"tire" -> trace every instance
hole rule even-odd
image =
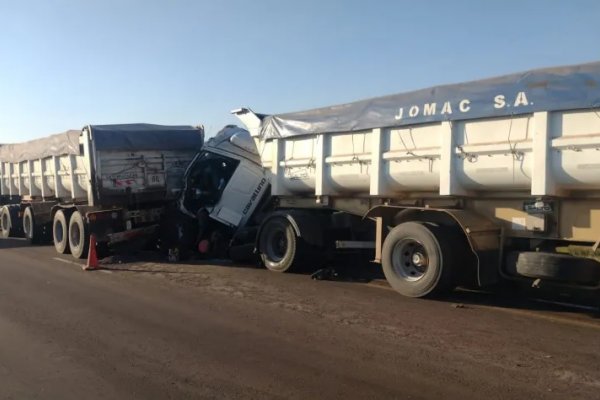
[[[300,258],[301,253],[300,248],[301,243],[289,221],[283,217],[269,219],[262,228],[259,237],[259,243],[258,247],[262,261],[266,268],[275,272],[290,272],[299,270]]]
[[[22,224],[19,215],[20,209],[20,205],[7,205],[3,206],[0,212],[0,235],[2,238],[17,237],[23,237]]]
[[[53,240],[56,251],[61,254],[66,254],[70,253],[70,250],[68,236],[68,224],[66,215],[67,211],[60,209],[55,214],[53,220],[52,235],[53,233]]]
[[[79,211],[74,211],[71,216],[69,222],[68,234],[69,246],[72,256],[78,259],[86,258],[89,250],[89,230],[87,224],[86,224],[82,215]]]
[[[450,233],[439,227],[413,222],[405,222],[392,229],[385,239],[382,250],[382,264],[385,277],[394,290],[405,296],[412,297],[431,297],[443,294],[454,288],[455,284],[453,276],[454,262],[454,257]]]
[[[27,207],[23,213],[23,233],[25,238],[32,244],[39,244],[44,242],[44,230],[42,226],[37,226],[36,223],[33,210],[31,207]]]
[[[7,216],[6,218],[4,215],[5,211],[5,207],[1,207],[0,210],[0,238],[8,238],[9,236],[9,231],[4,228],[5,225],[8,225],[7,218],[10,218]]]
[[[565,254],[538,252],[520,252],[516,257],[516,274],[529,278],[542,279],[575,284],[590,285],[594,285],[600,283],[600,263],[592,259],[577,257]]]

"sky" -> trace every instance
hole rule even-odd
[[[574,64],[600,60],[600,0],[429,0],[215,0],[211,1],[173,0],[0,0],[0,143],[18,142],[92,124],[131,123],[139,122],[181,125],[204,125],[209,136],[228,124],[240,124],[229,111],[244,106],[266,114],[296,111],[445,84],[478,79],[540,67]]]

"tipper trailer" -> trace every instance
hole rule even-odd
[[[24,235],[31,243],[52,240],[58,253],[70,253],[77,258],[85,257],[88,250],[90,233],[94,234],[99,242],[117,243],[153,231],[158,225],[165,204],[177,198],[182,188],[184,173],[190,161],[203,146],[204,132],[202,127],[140,124],[119,125],[89,125],[80,130],[73,130],[24,143],[0,146],[0,235],[4,237]]]
[[[186,185],[178,204],[181,211],[196,223],[180,222],[180,239],[186,236],[204,252],[229,246],[232,258],[239,256],[241,249],[255,249],[268,269],[285,272],[307,263],[315,265],[339,251],[370,249],[373,260],[380,263],[391,286],[402,295],[417,297],[433,295],[465,283],[492,285],[502,278],[597,290],[600,283],[599,245],[600,241],[600,62],[581,65],[537,70],[478,81],[437,87],[307,111],[269,116],[255,113],[245,107],[234,111],[248,130],[229,126],[208,142],[186,171]]]

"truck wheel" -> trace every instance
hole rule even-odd
[[[74,211],[70,218],[68,231],[69,245],[72,256],[79,259],[87,257],[89,246],[89,231],[83,217],[79,211]]]
[[[2,238],[17,237],[22,237],[23,234],[22,229],[22,223],[19,216],[20,206],[18,205],[7,205],[1,208],[0,215],[0,234]]]
[[[23,214],[23,232],[26,239],[32,244],[38,244],[44,242],[43,228],[40,226],[36,226],[33,210],[31,207],[27,207]]]
[[[600,282],[600,263],[592,259],[577,257],[565,254],[538,252],[520,252],[517,257],[516,266],[516,271],[518,275],[538,279],[545,279],[555,281],[578,284],[589,285],[594,285]]]
[[[9,215],[5,216],[5,207],[1,207],[3,208],[0,208],[0,237],[3,238],[8,238],[9,236],[9,230],[4,227],[9,225]]]
[[[392,229],[384,241],[382,252],[382,264],[384,273],[388,282],[396,291],[405,296],[414,297],[432,296],[441,294],[452,289],[454,285],[452,271],[453,267],[452,250],[449,238],[444,236],[444,230],[436,226],[426,225],[414,222],[405,222]]]
[[[297,269],[300,255],[299,248],[300,240],[296,235],[293,228],[287,219],[281,217],[269,220],[262,228],[259,238],[259,249],[262,261],[269,270],[277,272],[288,272]]]
[[[67,254],[70,252],[68,236],[68,225],[66,216],[64,210],[59,210],[54,214],[53,225],[53,230],[52,228],[54,245],[57,252],[61,254]]]

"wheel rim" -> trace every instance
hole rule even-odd
[[[269,260],[276,262],[281,261],[284,257],[287,251],[288,244],[285,230],[277,229],[270,232],[267,239],[266,254]]]
[[[31,219],[28,213],[26,213],[24,217],[24,232],[28,238],[29,237],[31,236],[32,228],[32,224]]]
[[[395,273],[399,276],[408,281],[418,281],[426,274],[429,264],[429,257],[425,248],[418,240],[407,238],[398,242],[394,247],[392,254],[392,265]]]
[[[3,230],[8,231],[10,227],[9,226],[8,214],[7,212],[3,212],[2,215],[2,219],[1,223],[2,227]]]
[[[71,245],[74,247],[78,247],[80,243],[81,239],[81,232],[80,228],[78,224],[74,224],[71,226],[70,233],[70,237]]]
[[[55,223],[54,236],[55,238],[58,243],[62,243],[64,238],[64,229],[63,225],[61,221],[57,221],[56,225]]]

